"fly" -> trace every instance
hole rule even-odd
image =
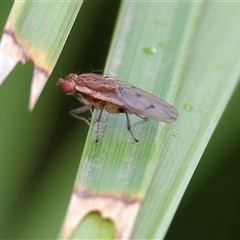
[[[99,139],[99,124],[101,120],[103,111],[105,110],[110,113],[126,113],[127,128],[135,142],[139,144],[139,140],[135,138],[134,134],[131,128],[130,120],[128,114],[134,114],[143,119],[151,119],[163,122],[172,122],[177,119],[178,113],[174,107],[168,103],[132,85],[119,81],[109,79],[101,75],[91,73],[87,73],[79,75],[71,73],[64,78],[59,78],[57,85],[62,87],[63,92],[69,95],[73,95],[81,102],[86,105],[72,110],[71,109],[70,114],[78,119],[82,120],[89,125],[91,124],[87,119],[78,115],[88,110],[92,113],[92,108],[94,107],[100,109],[100,113],[97,119],[97,135],[95,143],[97,143]]]

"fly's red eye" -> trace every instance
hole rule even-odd
[[[75,89],[74,88],[73,84],[69,81],[64,81],[61,85],[63,92],[67,93],[65,94],[70,94],[74,92]]]

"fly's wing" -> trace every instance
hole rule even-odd
[[[140,89],[128,84],[119,81],[115,81],[119,84],[120,88],[116,91],[117,96],[124,102],[124,106],[129,110],[129,113],[133,113],[140,116],[144,118],[148,118],[153,119],[157,121],[170,122],[174,121],[177,119],[178,113],[176,109],[171,105],[164,101]]]

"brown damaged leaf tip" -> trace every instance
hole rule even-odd
[[[3,34],[0,45],[0,84],[4,83],[3,82],[19,61],[21,61],[25,64],[25,55],[21,52],[23,52],[21,45],[16,42],[16,39],[14,34],[12,30],[5,29],[3,33]]]
[[[85,216],[89,213],[95,211],[99,212],[103,218],[112,220],[115,226],[116,231],[115,238],[120,240],[121,239],[129,239],[141,204],[141,200],[129,201],[125,199],[115,197],[94,195],[90,196],[83,196],[74,191],[71,199],[65,219],[62,229],[61,238],[64,239],[69,239],[75,231]]]
[[[15,32],[11,29],[5,29],[1,40],[0,47],[0,84],[2,84],[9,74],[14,68],[19,61],[20,61],[24,64],[26,61],[31,60],[34,62],[34,72],[31,87],[29,103],[29,110],[32,111],[49,77],[50,73],[41,67],[36,64],[37,61],[32,59],[34,58],[28,54],[26,49],[18,42]]]
[[[34,72],[32,81],[31,86],[29,102],[29,111],[32,111],[43,89],[49,77],[49,74],[41,69],[37,67],[34,67]]]

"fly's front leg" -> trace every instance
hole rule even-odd
[[[140,143],[141,142],[137,139],[135,137],[131,129],[131,126],[129,117],[127,113],[125,113],[126,115],[127,124],[127,128],[130,133],[132,137],[135,141],[136,143]]]
[[[83,121],[89,126],[90,126],[90,122],[84,117],[77,115],[80,114],[88,110],[92,113],[91,105],[84,105],[84,106],[74,109],[69,112],[70,114],[71,115],[76,118]]]

